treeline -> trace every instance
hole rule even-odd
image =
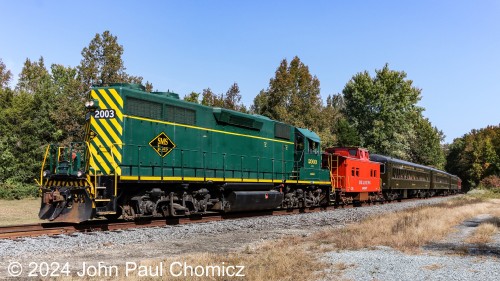
[[[320,81],[297,56],[290,61],[283,59],[278,66],[274,77],[270,78],[269,85],[257,94],[252,105],[247,107],[241,101],[241,94],[237,83],[232,84],[225,93],[216,94],[209,88],[186,94],[184,100],[211,106],[217,106],[254,114],[260,114],[283,122],[313,130],[321,136],[324,146],[364,146],[374,153],[379,153],[426,165],[445,168],[445,154],[440,144],[443,140],[443,133],[432,125],[422,114],[424,109],[416,105],[421,97],[421,90],[415,87],[404,71],[391,70],[386,64],[372,76],[368,71],[357,73],[349,80],[341,93],[329,95],[324,102],[320,94]],[[36,195],[35,179],[39,178],[40,166],[46,146],[50,143],[66,144],[83,139],[84,103],[88,96],[88,91],[93,84],[105,85],[116,82],[144,83],[147,91],[154,89],[150,82],[143,82],[143,77],[127,74],[122,57],[124,49],[108,30],[101,34],[97,34],[81,52],[82,58],[80,64],[74,67],[57,64],[46,66],[43,57],[34,61],[27,59],[14,87],[9,86],[13,75],[0,59],[0,198],[17,198]],[[461,148],[457,143],[450,145],[450,155]],[[498,155],[498,143],[491,142],[496,149]],[[457,170],[457,174],[462,175],[462,170]],[[482,180],[479,176],[473,180]]]
[[[491,126],[478,130],[473,130],[460,138],[455,139],[452,144],[449,145],[447,159],[446,170],[459,176],[464,182],[466,188],[473,188],[480,185],[487,188],[494,188],[500,191],[500,124],[497,126]]]

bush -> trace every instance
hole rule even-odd
[[[0,184],[0,199],[17,200],[25,198],[34,198],[39,196],[39,190],[38,186],[30,184],[19,183],[15,183],[7,180],[8,181]]]
[[[480,185],[485,188],[494,189],[500,189],[500,177],[495,175],[491,175],[481,180]]]

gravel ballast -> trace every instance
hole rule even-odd
[[[25,264],[32,262],[70,262],[72,267],[76,267],[83,262],[96,262],[100,261],[110,264],[123,264],[124,262],[163,258],[196,252],[222,253],[242,249],[246,247],[264,241],[294,235],[306,236],[321,229],[342,227],[347,224],[359,221],[369,216],[392,212],[414,207],[439,203],[449,199],[451,197],[440,197],[430,199],[353,208],[311,213],[276,216],[257,217],[175,226],[169,226],[149,228],[142,228],[120,231],[106,231],[87,234],[78,233],[73,235],[60,235],[56,237],[46,237],[28,238],[16,241],[6,240],[0,240],[0,278],[6,274],[4,269],[13,261]],[[346,259],[350,256],[357,257],[367,255],[356,252],[346,252],[346,257],[336,257],[334,253],[329,253],[326,259],[334,263],[336,258],[341,259]],[[381,272],[390,271],[379,266],[391,264],[382,260],[375,259],[372,263],[378,264]],[[384,255],[388,257],[397,256],[397,252],[389,251]],[[409,260],[400,266],[410,267],[414,263]],[[427,271],[419,265],[415,270]],[[354,276],[354,280],[367,279]],[[398,258],[394,258],[394,263],[398,264]],[[366,251],[376,255],[376,251]],[[376,279],[387,280],[383,276]]]
[[[418,255],[405,254],[387,247],[380,246],[373,250],[343,251],[338,253],[334,252],[326,254],[326,260],[335,268],[343,267],[347,269],[342,270],[342,278],[349,280],[410,280],[414,281],[425,280],[500,280],[500,264],[498,259],[493,257],[459,256],[452,256],[429,253]]]

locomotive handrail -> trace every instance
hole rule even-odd
[[[47,157],[49,153],[49,150],[51,145],[49,144],[48,143],[45,153],[44,158],[41,169],[40,174],[40,182],[38,183],[41,187],[43,183],[43,174],[46,161]]]
[[[121,166],[130,168],[139,166],[140,167],[137,171],[139,177],[144,176],[142,167],[157,167],[162,169],[158,172],[161,176],[161,180],[163,180],[165,168],[170,169],[175,173],[173,169],[179,169],[177,173],[184,180],[187,169],[194,169],[195,176],[197,174],[196,170],[199,170],[202,174],[198,175],[202,178],[212,178],[208,175],[208,171],[212,171],[215,174],[219,173],[219,177],[224,179],[234,177],[244,177],[243,174],[255,174],[259,181],[266,179],[266,175],[271,176],[269,179],[288,179],[292,173],[294,166],[297,161],[250,155],[235,154],[231,154],[219,152],[212,152],[194,149],[174,148],[171,153],[177,152],[178,153],[172,164],[166,164],[163,158],[156,163],[147,165],[141,164],[142,153],[136,153],[133,159],[125,159],[121,162]],[[185,167],[185,158],[195,154],[200,154],[200,164],[193,166]],[[278,159],[282,164],[280,170],[273,169],[273,172],[269,171],[262,171],[262,163],[269,163],[269,170],[273,165],[272,161],[276,162]],[[217,168],[207,168],[207,163],[203,163],[203,159],[218,159],[219,156],[221,160]],[[238,159],[238,165],[229,169],[225,166],[230,158]],[[128,148],[135,149],[147,147],[139,144],[122,144],[126,150]],[[251,165],[247,163],[253,163],[256,165]],[[239,172],[239,176],[234,174]]]

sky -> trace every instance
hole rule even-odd
[[[267,88],[281,60],[291,60],[296,55],[320,81],[323,100],[329,95],[341,93],[346,83],[358,72],[368,71],[373,75],[387,63],[390,69],[405,72],[414,85],[422,90],[420,105],[425,108],[424,115],[446,135],[445,142],[449,143],[474,129],[500,124],[500,1],[494,0],[430,0],[408,1],[401,0],[305,1],[266,1],[262,0],[242,1],[147,1],[102,1],[24,0],[14,1],[0,0],[0,57],[14,76],[13,87],[26,59],[38,60],[42,55],[48,68],[53,63],[74,67],[80,63],[82,49],[87,46],[96,34],[109,30],[124,48],[123,60],[128,74],[141,76],[153,83],[155,90],[176,92],[181,96],[208,88],[218,94],[226,92],[233,83],[238,83],[244,104],[249,107],[260,90]]]

